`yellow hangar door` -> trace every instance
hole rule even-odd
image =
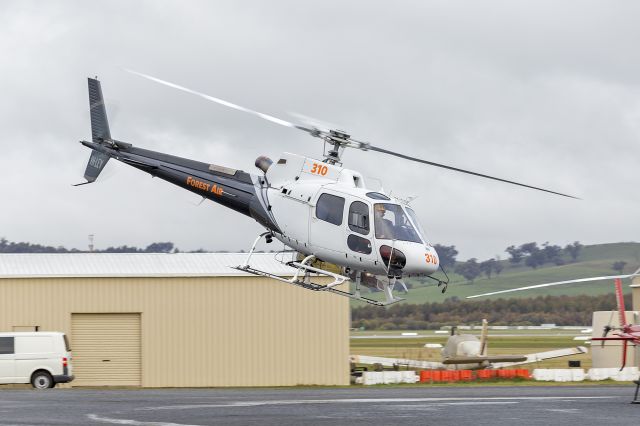
[[[135,313],[121,314],[72,314],[72,341],[73,371],[75,378],[71,385],[78,386],[141,386],[141,331],[140,314]]]

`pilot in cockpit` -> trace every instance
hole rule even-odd
[[[375,234],[376,238],[383,239],[394,239],[394,226],[392,221],[385,217],[386,209],[384,204],[379,203],[374,205],[374,216]]]

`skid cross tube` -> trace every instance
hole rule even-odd
[[[349,281],[348,277],[308,265],[316,259],[315,255],[308,255],[301,262],[295,261],[286,262],[287,266],[297,269],[290,280],[283,277],[264,271],[259,270],[251,267],[249,263],[252,255],[260,239],[272,235],[270,230],[259,235],[255,240],[243,264],[232,268],[245,272],[274,279],[286,283],[314,291],[323,291],[365,302],[366,303],[378,306],[385,306],[405,300],[401,298],[395,298],[390,294],[393,287],[389,288],[389,283],[385,283],[385,301],[379,301],[365,297],[360,295],[360,290],[361,272],[357,271],[355,294],[348,291],[339,290],[335,287]],[[328,284],[319,284],[311,282],[311,273],[332,278],[332,282]]]

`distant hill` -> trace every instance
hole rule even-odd
[[[524,266],[511,266],[507,260],[500,261],[505,268],[499,276],[494,276],[490,279],[483,276],[470,283],[459,275],[446,271],[451,279],[448,290],[444,295],[430,280],[407,279],[406,282],[412,286],[408,295],[400,295],[408,300],[404,303],[441,302],[448,298],[456,297],[462,299],[466,296],[512,288],[558,281],[605,275],[617,274],[611,267],[614,262],[623,261],[627,263],[623,272],[631,273],[640,268],[640,243],[628,242],[630,243],[615,243],[584,246],[576,262],[558,266],[550,264],[534,269]],[[525,298],[549,295],[588,295],[592,296],[612,293],[613,282],[603,281],[585,284],[573,284],[487,297],[491,299],[516,297]],[[374,298],[381,299],[381,294],[376,294]],[[360,301],[354,304],[360,306]],[[630,291],[627,286],[626,291]]]

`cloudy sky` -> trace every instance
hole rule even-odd
[[[199,197],[115,161],[110,162],[96,184],[73,188],[71,184],[80,182],[89,153],[77,140],[90,138],[86,76],[100,76],[113,137],[142,147],[254,172],[253,161],[262,153],[276,159],[283,150],[318,157],[323,147],[316,139],[125,73],[125,67],[168,80],[288,120],[292,111],[336,124],[356,137],[403,153],[580,196],[579,201],[411,163],[372,152],[346,152],[344,166],[361,171],[374,187],[380,181],[386,191],[402,197],[418,196],[413,203],[432,242],[457,246],[461,258],[503,256],[505,246],[532,241],[565,244],[578,240],[586,244],[639,240],[640,76],[638,2],[538,1],[271,1],[50,1],[46,2],[4,1],[0,4],[0,201],[0,236],[13,240],[86,248],[88,234],[94,234],[97,247],[123,244],[144,246],[154,241],[173,241],[180,249],[247,249],[260,228],[255,222],[207,201],[198,207]]]

